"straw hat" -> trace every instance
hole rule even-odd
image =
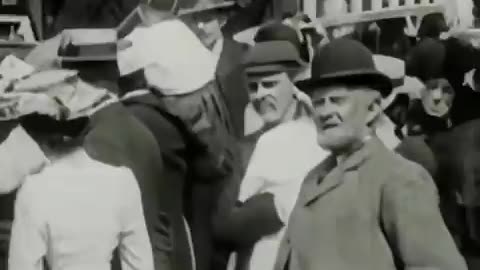
[[[34,73],[22,79],[12,81],[7,89],[0,94],[0,121],[4,121],[16,119],[26,115],[35,114],[45,115],[57,120],[71,120],[89,116],[107,104],[116,101],[115,97],[105,89],[97,88],[82,81],[78,76],[78,72],[70,70],[49,70]]]

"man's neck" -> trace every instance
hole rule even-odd
[[[337,160],[337,164],[341,164],[353,154],[363,148],[364,145],[371,139],[371,135],[367,135],[361,140],[355,142],[349,145],[342,149],[339,149],[335,151],[332,151]]]

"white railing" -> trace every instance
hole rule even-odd
[[[299,0],[303,2],[303,12],[307,14],[312,18],[319,18],[322,23],[325,27],[378,20],[382,19],[415,16],[421,17],[427,14],[437,12],[444,12],[445,8],[441,3],[446,0],[367,0],[346,0],[347,4],[346,11],[341,14],[330,15],[325,13],[324,17],[317,13],[318,8],[317,5],[324,2],[320,0]]]

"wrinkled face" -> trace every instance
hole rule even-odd
[[[324,87],[314,90],[312,96],[312,100],[314,108],[314,116],[318,132],[318,142],[320,146],[332,151],[342,151],[362,141],[369,133],[368,123],[372,121],[380,112],[380,106],[375,106],[379,109],[373,110],[371,106],[379,95],[375,91],[361,88],[355,89],[339,85]]]
[[[254,108],[262,118],[266,124],[277,124],[283,121],[285,116],[295,99],[294,96],[294,86],[286,73],[277,74],[260,77],[248,77],[248,85],[250,100]]]
[[[454,90],[446,79],[434,79],[426,82],[426,89],[422,93],[422,102],[425,110],[429,115],[434,116],[441,117],[446,115],[449,111],[452,105],[454,96]]]

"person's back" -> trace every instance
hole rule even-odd
[[[143,215],[140,191],[132,173],[126,167],[114,167],[93,160],[82,150],[77,150],[66,158],[55,163],[36,175],[30,176],[22,187],[17,198],[10,250],[9,269],[33,269],[40,264],[45,256],[51,269],[110,269],[110,263],[114,249],[119,246],[124,269],[153,269],[152,252]]]

